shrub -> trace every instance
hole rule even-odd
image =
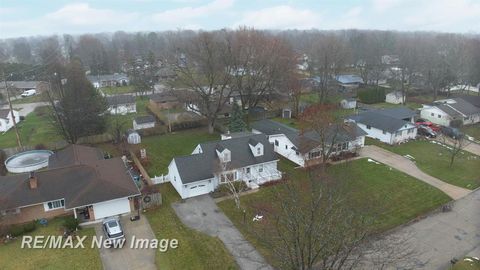
[[[36,228],[36,222],[34,221],[31,222],[23,225],[23,232],[26,233],[33,232]]]
[[[79,226],[79,221],[72,216],[70,216],[66,218],[63,224],[65,228],[69,231],[75,231]]]
[[[8,234],[9,234],[14,237],[17,237],[23,235],[23,234],[33,232],[36,228],[36,222],[34,221],[21,225],[15,225],[11,227],[10,228]]]
[[[228,185],[229,184],[220,184],[211,195],[215,198],[231,195],[230,189]],[[245,191],[249,189],[245,182],[243,181],[236,181],[235,183],[234,181],[234,186],[237,191],[237,192],[241,192]]]
[[[358,93],[358,97],[362,103],[371,104],[383,102],[385,101],[385,90],[386,89],[378,87],[380,88],[365,89],[359,90]]]
[[[46,144],[40,143],[36,145],[35,146],[35,150],[44,150],[48,148],[44,145]]]
[[[23,228],[23,226],[13,226],[9,229],[9,233],[7,233],[13,237],[17,237],[20,236],[24,233]]]

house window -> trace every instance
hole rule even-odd
[[[407,133],[409,134],[414,133],[414,129],[412,128],[413,129],[408,129]]]
[[[439,113],[438,118],[441,118],[441,115]]]
[[[249,174],[250,174],[250,167],[246,168],[246,173]]]
[[[257,155],[260,155],[261,153],[261,149],[259,148],[257,148]]]
[[[431,113],[431,116],[434,116],[434,113]]]
[[[320,156],[320,151],[316,151],[314,152],[310,152],[309,154],[309,158],[312,159],[316,158]]]
[[[299,152],[297,151],[295,152],[298,157],[299,153]]]
[[[286,143],[285,148],[286,149],[288,149],[288,145]]]
[[[372,126],[368,125],[365,127],[370,130],[372,128],[370,127]]]
[[[279,144],[278,140],[275,140],[275,146],[279,146]]]
[[[174,176],[174,181],[176,181],[176,176]]]
[[[261,172],[259,173],[263,172],[263,166],[260,166],[258,170],[258,172]]]
[[[381,132],[385,135],[387,132],[384,130]]]
[[[44,203],[45,210],[48,211],[57,209],[65,207],[64,206],[64,199],[60,199],[62,200],[51,201],[46,203]]]
[[[231,181],[232,181],[236,178],[235,177],[234,173],[230,173],[232,172],[228,173],[225,173],[220,175],[220,181],[221,183],[225,183],[228,181],[226,180]]]

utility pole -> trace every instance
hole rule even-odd
[[[11,114],[14,127],[16,135],[17,143],[18,147],[23,151],[23,147],[21,142],[17,126],[15,116],[13,112],[12,104],[10,98],[8,87],[7,79],[3,70],[2,72],[7,96],[7,100],[9,104],[10,114]]]

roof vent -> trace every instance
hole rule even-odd
[[[28,181],[29,179],[29,185],[30,189],[36,189],[38,185],[38,181],[36,176],[34,172],[32,172],[34,171],[30,172],[30,175]]]

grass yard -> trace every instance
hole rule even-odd
[[[480,141],[480,123],[479,123],[472,125],[464,126],[461,128],[463,132],[469,136],[473,137],[476,141]]]
[[[33,112],[26,116],[25,120],[21,121],[18,125],[20,137],[21,141],[23,145],[30,145],[34,146],[38,144],[58,141],[62,139],[55,131],[52,126],[50,116],[47,107],[40,107]],[[17,146],[16,136],[14,128],[12,128],[5,133],[0,133],[0,148],[8,148]]]
[[[148,102],[148,98],[144,97],[136,97],[136,107],[137,113],[131,113],[123,115],[117,114],[119,115],[109,115],[107,120],[109,123],[113,123],[117,119],[120,123],[124,123],[124,128],[123,126],[124,131],[128,130],[133,128],[133,120],[138,116],[148,115],[147,108],[146,109]]]
[[[98,249],[95,248],[91,249],[91,240],[95,232],[93,228],[85,228],[79,231],[79,236],[88,235],[84,243],[85,249],[28,249],[30,248],[21,249],[21,238],[19,237],[13,242],[6,244],[0,243],[0,269],[20,270],[32,269],[48,269],[52,270],[56,269],[60,270],[67,269],[102,269],[102,265]],[[57,218],[49,221],[47,227],[39,227],[29,235],[42,235],[46,236],[51,235],[63,235],[62,225],[64,218]]]
[[[347,163],[339,164],[329,168],[330,173],[340,179],[346,181],[347,194],[353,204],[357,205],[377,206],[379,212],[373,229],[380,232],[387,230],[409,221],[449,201],[449,197],[442,192],[416,179],[382,164],[369,163],[366,159],[360,159]],[[237,210],[232,200],[220,202],[219,206],[248,240],[266,257],[269,262],[275,266],[271,250],[258,241],[250,229],[252,225],[252,217],[258,214],[255,210],[260,206],[271,205],[277,186],[261,188],[258,192],[241,197],[241,205],[246,209],[247,217],[247,223],[243,224],[243,213]],[[288,174],[290,179],[296,181],[306,181],[306,175],[304,171],[294,168],[293,163],[282,159],[278,168]],[[263,217],[268,219],[268,215]]]
[[[167,183],[160,186],[160,190],[163,197],[163,205],[159,208],[146,213],[148,219],[153,231],[158,239],[178,239],[179,245],[177,249],[171,249],[164,253],[157,251],[156,258],[156,264],[158,269],[166,270],[171,269],[203,269],[207,270],[212,269],[237,269],[236,263],[221,241],[217,238],[211,237],[205,234],[198,232],[187,227],[179,220],[170,204],[181,199],[180,198],[171,184]]]
[[[418,140],[395,146],[391,146],[372,139],[368,138],[365,144],[373,144],[400,155],[409,155],[414,157],[417,166],[426,173],[431,175],[441,180],[457,186],[469,189],[474,189],[480,186],[480,175],[479,171],[480,165],[480,157],[465,151],[463,151],[459,154],[457,156],[452,167],[449,166],[450,155],[448,151],[445,147],[426,140]]]
[[[117,94],[121,94],[130,93],[134,92],[133,87],[134,86],[128,85],[127,86],[109,87],[104,87],[100,89],[103,93],[108,95]]]
[[[36,95],[28,97],[23,98],[19,98],[15,100],[12,100],[12,104],[22,104],[27,103],[42,102],[46,101],[46,99],[43,94],[36,94]]]
[[[399,107],[403,107],[403,104],[394,104],[383,102],[382,103],[368,104],[368,106],[379,109],[387,109]],[[416,108],[421,108],[422,106],[421,104],[412,102],[407,102],[407,107],[413,110],[418,109]]]
[[[219,134],[208,134],[207,129],[191,129],[172,133],[165,135],[146,137],[142,139],[142,146],[146,148],[147,153],[150,163],[146,168],[150,176],[165,174],[168,172],[168,166],[174,156],[189,155],[197,144],[220,139]]]

